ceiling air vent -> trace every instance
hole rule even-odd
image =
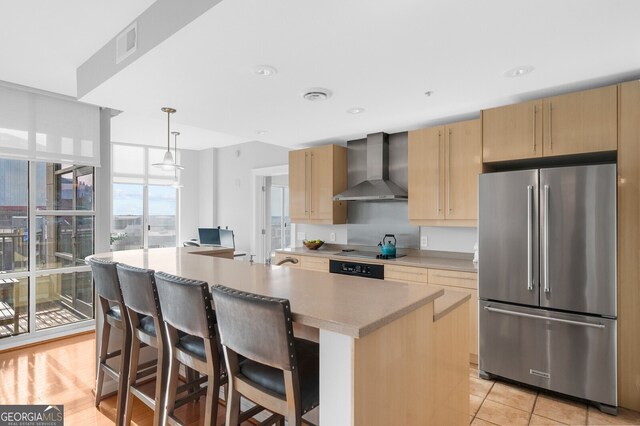
[[[137,50],[137,22],[134,22],[121,33],[116,37],[116,63],[119,63],[132,54]]]

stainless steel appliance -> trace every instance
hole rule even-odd
[[[330,262],[330,272],[333,273],[358,276],[362,277],[380,279],[384,279],[384,265],[380,264],[370,264],[348,261],[339,261],[331,259]]]
[[[613,163],[584,166],[550,168],[482,174],[479,180],[479,368],[484,376],[495,375],[592,401],[598,404],[603,411],[614,412],[617,405],[616,327],[617,323],[616,292],[616,167]]]

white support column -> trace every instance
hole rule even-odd
[[[343,426],[349,426],[353,424],[353,402],[354,391],[353,384],[354,370],[353,366],[354,350],[354,339],[348,336],[320,329],[320,425]]]

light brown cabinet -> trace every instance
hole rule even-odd
[[[416,267],[393,265],[385,265],[385,280],[400,281],[429,285],[439,288],[470,294],[469,307],[470,334],[469,345],[470,361],[477,364],[478,360],[478,302],[477,273],[434,269]]]
[[[482,156],[485,163],[543,157],[609,151],[617,150],[617,89],[615,85],[601,88],[583,91],[485,110],[482,111]]]
[[[413,224],[439,226],[475,226],[477,222],[477,179],[481,171],[482,142],[481,137],[481,124],[479,119],[408,132],[408,190],[409,194],[408,205],[409,219]]]
[[[333,201],[333,196],[347,189],[347,153],[346,148],[334,145],[327,145],[319,147],[290,151],[289,156],[289,212],[292,222],[297,223],[339,224],[346,223],[347,201]]]
[[[618,302],[618,385],[619,405],[636,411],[640,410],[640,340],[640,288],[639,284],[640,274],[639,256],[640,252],[640,223],[638,219],[640,212],[640,81],[632,81],[620,84],[620,137],[618,151],[618,208],[617,213],[618,235],[618,257],[617,280]]]

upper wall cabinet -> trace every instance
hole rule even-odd
[[[333,144],[319,147],[293,151],[289,151],[289,213],[293,223],[340,224],[346,223],[347,215],[347,201],[333,201],[333,196],[347,189],[347,149]]]
[[[573,93],[517,104],[482,111],[483,163],[493,162],[605,151],[613,151],[617,149],[617,90],[616,85],[602,88]]]
[[[440,226],[477,226],[477,179],[481,169],[482,144],[481,139],[481,124],[479,119],[461,122],[439,127],[423,129],[409,132],[408,153],[408,171],[409,197],[408,202],[409,220],[415,225]]]

